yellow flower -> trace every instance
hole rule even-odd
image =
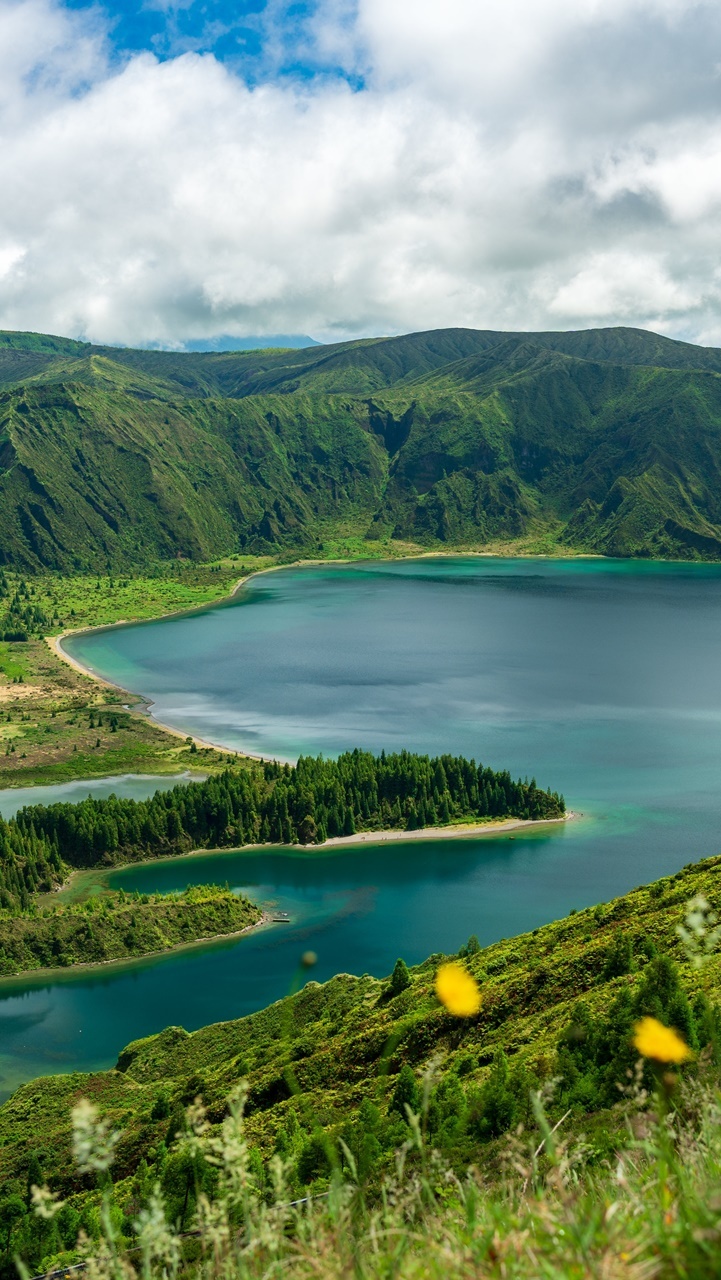
[[[462,966],[454,962],[448,962],[441,965],[437,971],[435,984],[437,997],[450,1013],[458,1017],[470,1017],[478,1013],[481,1006],[481,995],[477,984]]]
[[[675,1031],[665,1026],[654,1018],[646,1016],[634,1025],[633,1045],[642,1056],[658,1062],[680,1064],[695,1057],[693,1052]]]

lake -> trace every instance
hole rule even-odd
[[[95,779],[72,781],[68,783],[0,789],[0,816],[7,820],[14,816],[25,805],[60,803],[77,803],[88,798],[103,799],[113,794],[138,800],[146,799],[159,790],[166,790],[204,776],[185,772],[175,775],[147,775],[127,774]]]
[[[291,983],[300,952],[310,945],[319,955],[316,979],[341,971],[387,974],[400,954],[411,964],[436,951],[453,951],[474,931],[483,943],[523,931],[719,851],[721,840],[721,566],[578,560],[519,560],[461,557],[284,570],[257,577],[231,602],[178,618],[78,636],[65,643],[73,657],[151,701],[158,720],[230,748],[293,759],[302,751],[334,753],[351,746],[459,752],[565,792],[568,805],[585,816],[563,827],[495,838],[431,841],[310,854],[296,850],[204,855],[114,872],[113,883],[150,890],[220,879],[291,912],[292,924],[264,927],[248,937],[134,964],[3,985],[0,1003],[0,1088],[5,1092],[36,1073],[107,1066],[127,1041],[176,1022],[188,1028],[247,1013],[281,996]]]

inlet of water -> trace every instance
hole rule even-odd
[[[72,654],[99,673],[152,700],[154,715],[174,727],[232,748],[293,759],[300,753],[361,747],[459,752],[560,790],[584,818],[563,828],[501,838],[430,841],[308,855],[296,850],[210,855],[116,872],[118,882],[149,890],[220,879],[289,910],[293,924],[266,927],[245,938],[136,964],[4,983],[0,1003],[0,1086],[5,1092],[36,1073],[107,1066],[127,1041],[176,1022],[191,1028],[251,1011],[283,995],[304,947],[319,952],[318,980],[342,970],[386,974],[400,954],[411,964],[434,951],[454,950],[474,931],[485,942],[520,932],[716,853],[721,845],[721,566],[602,561],[517,561],[467,557],[281,571],[255,578],[233,602],[180,618],[78,636],[67,643]]]

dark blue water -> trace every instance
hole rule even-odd
[[[318,979],[339,971],[388,973],[399,954],[412,963],[435,951],[456,949],[472,931],[485,942],[522,931],[719,851],[721,840],[721,567],[599,561],[517,561],[462,558],[276,572],[256,579],[235,602],[191,616],[78,637],[67,645],[75,657],[153,701],[159,719],[225,745],[291,758],[303,751],[336,751],[352,746],[460,751],[564,791],[570,806],[587,816],[565,827],[515,837],[422,842],[308,856],[297,851],[215,855],[124,870],[120,882],[143,888],[170,888],[204,880],[223,880],[291,911],[292,926],[271,926],[241,940],[126,967],[39,984],[25,981],[0,1006],[2,1088],[42,1071],[95,1067],[112,1062],[125,1042],[177,1022],[189,1028],[239,1015],[275,1000],[288,988],[300,951],[310,945],[319,953]]]

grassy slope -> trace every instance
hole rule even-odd
[[[616,329],[566,334],[504,334],[455,329],[304,350],[184,355],[94,348],[30,335],[0,335],[0,544],[6,562],[37,570],[44,565],[68,571],[143,568],[149,561],[184,556],[201,561],[232,551],[266,553],[292,549],[311,555],[328,541],[371,534],[434,546],[481,547],[498,540],[559,538],[572,547],[606,553],[716,558],[721,554],[720,500],[721,354],[640,331]]]
[[[142,1156],[150,1156],[166,1133],[168,1120],[154,1122],[149,1114],[160,1092],[175,1103],[201,1093],[214,1123],[223,1118],[227,1093],[242,1075],[249,1080],[249,1137],[266,1158],[273,1150],[280,1127],[287,1128],[291,1111],[304,1129],[319,1124],[332,1134],[353,1119],[362,1100],[372,1100],[384,1114],[402,1063],[408,1062],[418,1074],[435,1058],[447,1080],[460,1079],[465,1090],[486,1080],[495,1051],[502,1047],[516,1070],[525,1064],[540,1078],[553,1075],[556,1043],[579,997],[598,1015],[605,1012],[622,987],[637,988],[640,972],[604,978],[605,964],[621,933],[640,943],[649,939],[679,963],[688,993],[702,989],[715,999],[721,990],[721,958],[714,958],[701,976],[684,961],[675,932],[689,899],[699,892],[718,904],[721,859],[712,859],[600,907],[592,908],[523,936],[499,942],[471,957],[467,964],[482,984],[483,1004],[479,1017],[459,1023],[438,1006],[433,993],[434,974],[442,956],[433,956],[411,972],[411,986],[393,999],[383,981],[341,974],[321,986],[311,982],[301,992],[247,1018],[208,1026],[192,1034],[175,1027],[128,1046],[120,1055],[117,1069],[86,1076],[76,1074],[32,1081],[0,1108],[0,1177],[20,1179],[28,1152],[40,1146],[47,1152],[47,1174],[68,1190],[69,1109],[80,1096],[89,1096],[114,1123],[122,1122],[125,1135],[118,1154],[117,1178],[131,1175]],[[606,1153],[620,1122],[607,1112],[584,1128],[589,1141]],[[461,1154],[481,1164],[494,1153],[475,1142]],[[287,1081],[295,1081],[296,1097]]]
[[[127,895],[122,892],[103,893],[102,898],[92,897],[83,903],[70,906],[59,903],[31,915],[14,916],[1,911],[2,943],[0,950],[0,972],[3,976],[40,969],[66,967],[75,964],[93,964],[148,955],[196,940],[236,933],[259,921],[262,913],[255,905],[225,889],[213,885],[191,888],[178,895]]]
[[[166,775],[192,769],[209,772],[229,764],[228,754],[202,748],[196,751],[183,739],[163,731],[139,711],[141,701],[97,684],[59,659],[36,635],[25,642],[0,642],[0,787],[26,786],[134,772]],[[183,562],[159,568],[155,576],[126,578],[44,575],[27,582],[18,575],[7,575],[5,592],[0,590],[0,628],[12,627],[28,608],[38,608],[48,623],[39,629],[52,631],[154,617],[210,603],[227,593],[242,575],[273,563],[269,557],[251,557],[201,566]],[[20,615],[7,609],[17,596]]]

